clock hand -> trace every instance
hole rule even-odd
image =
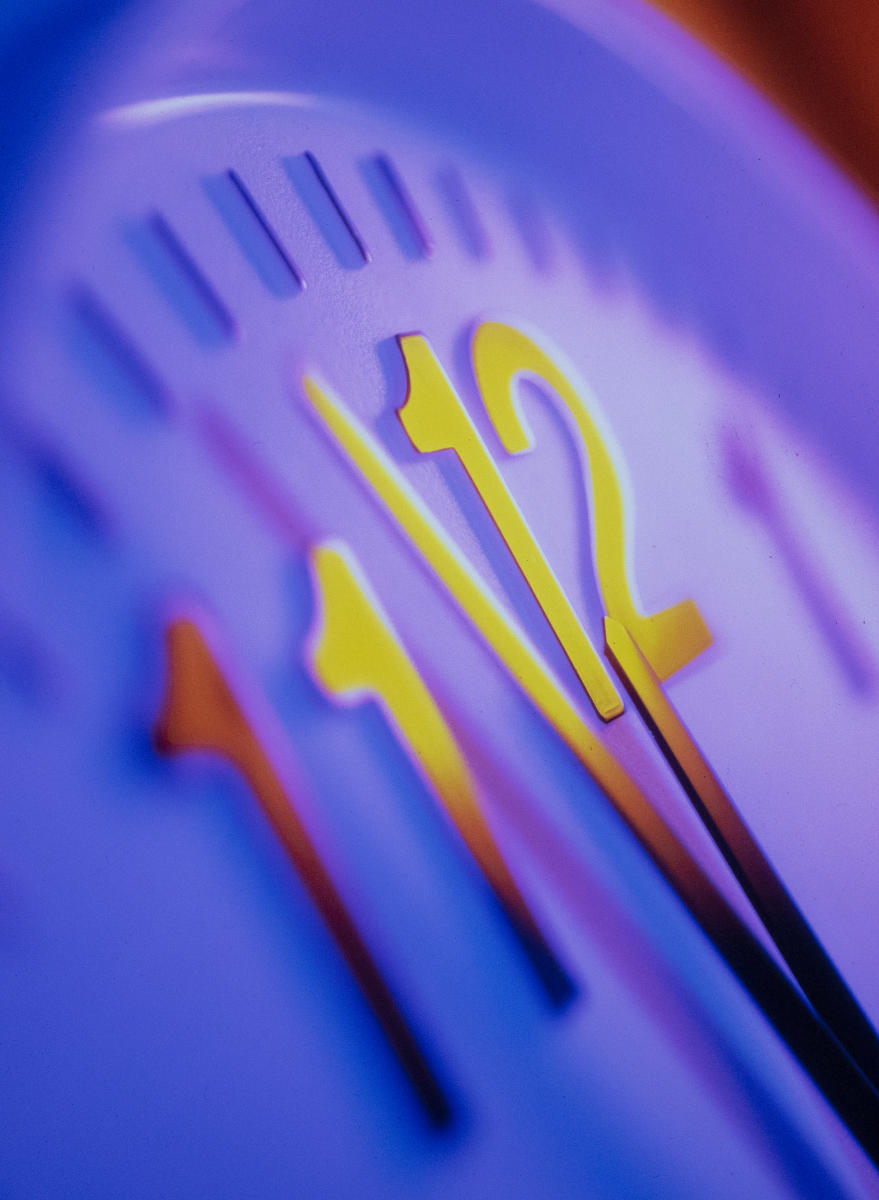
[[[413,446],[420,452],[454,451],[502,535],[584,689],[602,720],[608,721],[622,714],[623,706],[604,663],[588,637],[560,583],[538,547],[536,539],[473,422],[426,339],[418,333],[397,338],[407,371],[408,385],[406,401],[397,414]]]
[[[871,1083],[879,1090],[879,1039],[873,1027],[712,770],[667,697],[658,678],[623,624],[607,616],[605,622],[606,653],[662,752],[782,956],[814,1008]]]
[[[622,818],[718,952],[872,1160],[879,1167],[879,1093],[743,921],[606,747],[596,738],[519,629],[465,564],[465,560],[389,459],[350,411],[308,376],[303,387],[316,415],[369,488],[375,493],[416,552],[421,555],[551,727],[561,737]]]
[[[554,674],[502,605],[494,597],[456,545],[378,443],[345,405],[308,375],[302,380],[305,394],[317,419],[334,443],[379,500],[410,545],[431,570],[541,714],[571,748],[599,787],[621,805],[641,803],[634,782],[586,723]],[[647,824],[653,824],[652,811],[643,810]]]

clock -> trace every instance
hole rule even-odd
[[[762,1197],[875,1195],[879,1152],[879,975],[873,950],[879,697],[875,378],[876,232],[873,214],[796,133],[655,14],[633,5],[476,1],[465,5],[246,2],[47,11],[43,41],[19,24],[6,41],[36,66],[10,103],[2,327],[0,664],[4,797],[0,810],[4,1194],[16,1197]]]

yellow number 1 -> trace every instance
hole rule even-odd
[[[573,997],[574,985],[547,943],[502,854],[481,811],[476,786],[460,748],[435,701],[346,547],[326,542],[311,551],[318,615],[311,641],[311,666],[320,685],[332,696],[348,703],[371,699],[379,702],[404,749],[411,757],[485,879],[552,1002],[561,1007]]]
[[[605,667],[594,648],[563,589],[543,555],[528,524],[486,446],[426,339],[415,333],[398,338],[408,374],[408,395],[397,414],[413,446],[422,453],[450,450],[456,454],[492,518],[599,715],[607,721],[622,713],[623,705]]]

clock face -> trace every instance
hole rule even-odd
[[[875,1187],[871,1020],[879,1019],[879,980],[868,918],[876,898],[873,780],[879,772],[879,545],[869,465],[877,431],[869,403],[876,294],[869,227],[853,248],[858,204],[784,133],[750,110],[699,120],[660,86],[687,75],[670,42],[656,84],[635,67],[646,34],[597,7],[574,24],[533,4],[361,13],[341,3],[281,12],[257,3],[201,24],[187,13],[116,43],[89,110],[30,211],[5,291],[0,658],[6,797],[0,812],[0,948],[4,961],[4,1182],[10,1195],[37,1196],[861,1196]],[[810,937],[822,942],[864,1011],[852,1013]]]

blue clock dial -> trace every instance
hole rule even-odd
[[[862,390],[876,353],[859,313],[878,309],[867,222],[837,180],[745,103],[698,120],[694,74],[669,41],[663,68],[638,66],[646,35],[596,4],[571,21],[537,4],[362,14],[340,1],[329,9],[251,3],[224,15],[183,9],[115,32],[117,57],[82,65],[94,87],[33,195],[6,283],[3,343],[0,671],[6,801],[0,808],[0,951],[5,961],[4,1183],[13,1196],[168,1196],[869,1196],[875,1185],[877,971],[864,915],[875,898],[871,780],[879,766],[876,619],[879,555]],[[848,212],[864,222],[845,241],[831,218]]]

